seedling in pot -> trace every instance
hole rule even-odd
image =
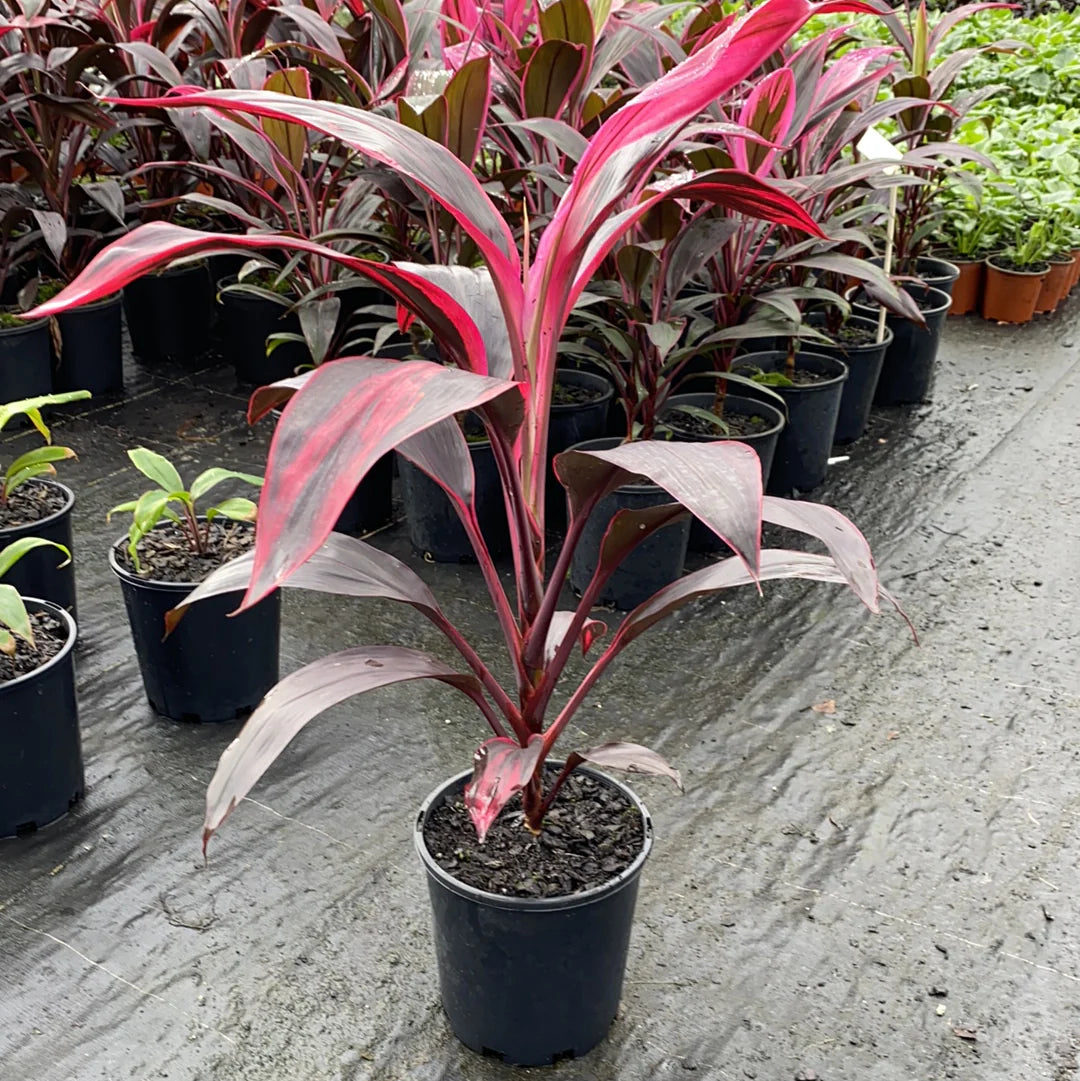
[[[0,653],[11,656],[15,653],[17,639],[21,639],[31,647],[35,645],[31,620],[19,591],[14,586],[0,582]],[[64,546],[42,538],[24,537],[10,543],[0,550],[0,579],[30,550],[42,547],[53,547],[63,554],[64,559],[58,566],[64,566],[70,562],[70,551]]]
[[[219,517],[242,522],[254,522],[257,515],[257,505],[249,499],[232,497],[208,508],[200,515],[196,502],[225,480],[237,480],[258,487],[263,485],[263,477],[213,466],[198,475],[187,490],[178,471],[164,456],[141,446],[127,451],[134,466],[157,485],[132,501],[120,504],[110,510],[109,515],[124,512],[134,515],[129,530],[128,552],[138,573],[142,571],[137,551],[138,542],[164,519],[176,525],[194,553],[202,555],[207,553],[212,522]]]
[[[41,411],[42,406],[64,404],[89,398],[89,391],[74,391],[66,393],[37,397],[0,405],[0,431],[13,417],[21,415],[26,416],[46,441],[46,446],[29,451],[15,459],[7,468],[0,482],[0,508],[6,507],[11,496],[22,485],[36,477],[56,474],[54,462],[76,458],[75,452],[70,448],[51,445],[51,432],[44,422]]]

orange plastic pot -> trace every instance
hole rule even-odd
[[[979,310],[983,290],[985,271],[985,264],[983,260],[969,260],[963,261],[952,257],[951,262],[959,268],[960,273],[953,287],[952,294],[952,305],[949,312],[950,316],[963,315]]]
[[[1043,282],[1049,271],[1049,265],[1044,263],[1042,269],[1021,271],[1002,268],[995,263],[995,255],[986,259],[986,270],[981,312],[985,319],[1006,323],[1026,323],[1031,321]]]
[[[1080,281],[1080,249],[1075,249],[1072,251],[1073,261],[1073,267],[1069,287],[1069,291],[1075,288]]]
[[[1071,256],[1066,259],[1059,257],[1050,261],[1050,268],[1043,281],[1035,306],[1035,313],[1050,313],[1054,311],[1063,298],[1067,295],[1073,268],[1073,261]]]

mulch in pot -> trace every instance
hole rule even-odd
[[[424,841],[433,858],[447,873],[466,884],[491,893],[524,898],[562,897],[603,885],[629,867],[640,853],[644,839],[642,819],[633,804],[618,790],[584,773],[575,773],[566,781],[546,817],[541,835],[535,837],[524,827],[520,796],[513,797],[489,831],[485,843],[481,846],[461,795],[432,811],[424,830]],[[553,780],[554,772],[548,771],[547,782]]]
[[[115,547],[117,561],[124,570],[141,579],[183,583],[199,583],[220,566],[252,549],[255,542],[255,530],[250,524],[216,518],[210,525],[206,551],[201,554],[193,550],[185,532],[171,520],[160,524],[140,539],[137,545],[140,567],[138,571],[129,553],[126,539]],[[205,528],[205,523],[200,523],[200,529]]]
[[[556,380],[553,390],[553,405],[585,405],[600,399],[605,395],[603,391],[595,387],[566,383]]]
[[[16,489],[5,504],[0,506],[0,529],[21,527],[48,518],[62,510],[67,502],[67,495],[63,490],[52,485],[31,480]]]
[[[680,434],[714,439],[718,440],[755,435],[771,427],[769,420],[760,416],[725,413],[722,419],[724,430],[699,414],[687,412],[677,405],[664,415],[662,425]]]
[[[28,674],[41,667],[59,653],[67,642],[68,634],[67,626],[63,622],[47,612],[30,612],[29,617],[35,641],[33,646],[19,638],[15,638],[16,645],[14,654],[9,656],[0,652],[0,683],[7,682]]]

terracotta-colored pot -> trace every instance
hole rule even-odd
[[[986,277],[981,310],[983,317],[990,320],[1009,323],[1026,323],[1031,321],[1043,282],[1049,272],[1049,267],[1045,264],[1046,269],[1034,271],[1021,271],[1007,270],[996,265],[994,255],[986,259]]]
[[[1050,262],[1050,268],[1043,282],[1035,307],[1036,313],[1052,313],[1067,293],[1073,268],[1073,261],[1071,256],[1066,258],[1058,257],[1052,258]]]
[[[953,257],[950,261],[959,268],[960,273],[953,287],[952,294],[952,305],[949,312],[950,316],[967,314],[979,310],[983,289],[985,266],[984,260],[963,260]]]
[[[1069,292],[1080,282],[1080,249],[1073,249],[1072,253],[1073,259],[1073,269],[1070,281]]]

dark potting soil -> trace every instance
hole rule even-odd
[[[14,491],[5,504],[0,505],[0,529],[19,527],[43,520],[62,510],[67,501],[67,496],[61,489],[43,482],[31,480],[20,486]]]
[[[534,837],[523,825],[520,796],[513,797],[489,831],[485,843],[481,846],[461,796],[438,807],[430,815],[424,829],[425,845],[440,867],[462,882],[490,893],[527,898],[562,897],[602,885],[630,866],[640,853],[644,837],[642,820],[635,806],[620,791],[583,773],[573,773],[565,783],[546,817],[541,835]],[[555,771],[549,769],[544,780],[554,780]]]
[[[1019,264],[1005,256],[994,256],[992,262],[994,266],[1002,270],[1028,274],[1040,274],[1048,271],[1050,264],[1044,261],[1026,264]]]
[[[185,532],[173,521],[161,523],[140,539],[137,545],[140,567],[138,571],[129,553],[126,539],[116,545],[114,549],[118,563],[127,571],[141,579],[183,583],[199,583],[224,563],[243,554],[255,546],[255,530],[250,524],[216,519],[209,525],[209,534],[203,554],[194,550]],[[206,523],[200,522],[200,530],[206,529]]]
[[[664,424],[677,434],[681,434],[719,439],[750,436],[766,430],[770,423],[764,418],[758,416],[737,414],[725,414],[721,421],[726,427],[726,431],[699,414],[686,412],[677,406],[664,416]]]
[[[835,345],[841,348],[852,348],[876,343],[877,338],[876,329],[845,323],[837,331],[833,332],[825,328],[819,328]],[[806,347],[812,350],[812,342]]]
[[[584,386],[556,381],[553,390],[553,405],[584,405],[599,400],[603,395],[602,391],[594,387]]]
[[[9,656],[0,652],[0,683],[7,682],[32,672],[46,663],[60,652],[67,640],[67,629],[63,622],[47,612],[31,612],[29,616],[35,641],[33,646],[16,636],[14,654]]]

